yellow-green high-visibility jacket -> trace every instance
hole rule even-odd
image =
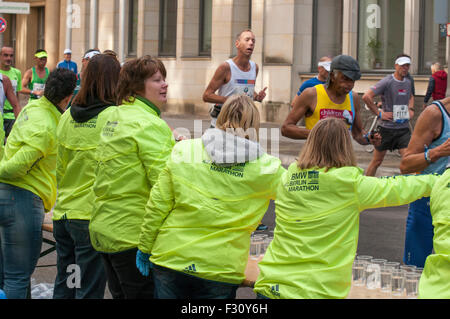
[[[10,184],[31,191],[43,200],[45,211],[50,211],[55,203],[56,197],[56,130],[62,113],[48,100],[44,96],[41,99],[30,102],[21,112],[13,127],[5,148],[4,156],[0,165],[0,182]]]
[[[398,176],[387,178],[365,177],[362,169],[355,167],[333,168],[327,172],[323,169],[300,170],[294,162],[283,177],[277,192],[276,209],[276,227],[273,239],[262,261],[258,264],[260,271],[254,290],[267,297],[275,299],[318,299],[345,298],[351,289],[352,264],[356,253],[359,231],[359,213],[364,210],[374,208],[403,205],[428,195],[438,177],[433,175],[413,176]]]
[[[140,229],[145,211],[145,206],[149,198],[150,191],[156,182],[160,173],[165,166],[175,142],[171,130],[165,121],[160,118],[160,111],[148,101],[142,98],[136,98],[134,102],[122,105],[109,112],[106,117],[106,123],[101,134],[95,157],[97,161],[96,177],[93,187],[95,195],[94,208],[89,228],[92,245],[98,251],[108,253],[120,252],[137,247]]]
[[[436,184],[431,194],[430,205],[434,229],[434,234],[433,243],[434,253],[427,257],[422,275],[419,284],[419,298],[424,299],[450,299],[450,169],[447,169]]]
[[[3,157],[4,153],[4,143],[5,137],[4,124],[3,115],[1,115],[0,118],[0,161]]]
[[[283,171],[280,160],[265,153],[260,157],[251,161],[224,166],[215,164],[207,152],[201,138],[179,142],[174,148],[171,158],[159,178],[158,182],[152,190],[150,199],[147,206],[138,246],[141,251],[152,254],[150,260],[157,265],[205,279],[239,285],[245,278],[244,274],[248,259],[251,233],[255,230],[267,210],[271,199],[275,199],[276,189]]]
[[[95,197],[92,188],[94,182],[96,165],[95,154],[100,137],[100,134],[106,122],[107,114],[114,107],[112,106],[103,111],[93,118],[83,123],[76,122],[73,118],[70,111],[65,112],[62,116],[57,129],[57,149],[58,149],[56,174],[58,189],[58,195],[56,204],[53,213],[53,220],[68,219],[90,220]]]

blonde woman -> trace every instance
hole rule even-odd
[[[281,165],[280,160],[265,153],[257,141],[260,121],[259,113],[251,99],[244,95],[237,95],[229,98],[223,106],[217,121],[216,128],[207,130],[201,139],[186,140],[179,143],[174,147],[171,158],[160,175],[158,182],[152,190],[141,230],[137,260],[137,266],[144,275],[148,275],[151,261],[155,284],[155,297],[166,299],[204,298],[235,298],[237,288],[245,279],[244,273],[248,258],[251,234],[257,227],[268,207],[270,200],[274,199],[277,185],[284,170]]]
[[[428,106],[428,102],[431,98],[435,101],[443,99],[446,97],[447,83],[447,78],[448,76],[446,71],[444,70],[439,62],[436,62],[431,65],[431,76],[429,79],[426,95],[425,95],[423,108],[426,108]]]
[[[311,132],[297,162],[292,164],[282,178],[277,191],[276,208],[277,223],[273,240],[259,266],[260,272],[254,288],[259,298],[288,299],[300,299],[345,298],[350,291],[351,283],[352,264],[356,253],[359,228],[359,212],[372,208],[403,205],[429,194],[437,177],[433,175],[415,176],[399,176],[388,178],[365,177],[362,169],[357,167],[349,132],[343,121],[333,118],[318,122]]]

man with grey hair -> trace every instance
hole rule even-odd
[[[379,144],[380,136],[377,134],[370,134],[365,132],[362,125],[359,96],[352,91],[356,80],[360,80],[361,74],[358,62],[350,56],[346,55],[339,55],[332,60],[330,67],[330,72],[326,84],[321,84],[311,88],[307,88],[301,95],[294,100],[293,108],[286,119],[281,129],[282,135],[294,139],[307,139],[308,135],[317,122],[326,118],[331,117],[339,118],[345,121],[355,141],[362,145],[374,144],[375,145]],[[300,127],[296,125],[303,117],[305,120],[305,127]]]
[[[302,83],[296,96],[300,96],[302,92],[306,89],[310,87],[313,87],[320,84],[325,84],[329,75],[331,64],[332,59],[330,57],[327,56],[323,57],[319,60],[317,68],[318,72],[317,76],[306,81]]]

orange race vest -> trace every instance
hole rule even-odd
[[[328,95],[323,84],[318,84],[320,85],[315,86],[317,94],[317,101],[314,113],[310,116],[305,116],[305,124],[306,128],[310,130],[316,125],[318,121],[331,117],[345,119],[350,130],[353,124],[355,115],[353,103],[353,93],[351,92],[348,94],[343,104],[337,104],[332,101],[331,100]]]

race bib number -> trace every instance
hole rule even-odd
[[[397,123],[403,123],[409,120],[410,120],[409,109],[407,105],[394,105],[393,108],[393,121]]]
[[[45,84],[38,83],[34,83],[33,86],[33,91],[44,91],[45,89]],[[36,96],[39,98],[42,96]]]
[[[248,96],[253,99],[254,95],[255,84],[255,80],[241,80],[237,79],[235,83],[235,86],[233,94],[244,94]]]

